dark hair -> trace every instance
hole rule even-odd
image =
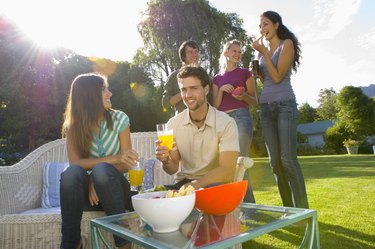
[[[291,39],[292,40],[295,52],[294,55],[294,59],[292,67],[295,72],[297,71],[297,67],[300,65],[301,51],[301,45],[296,37],[293,32],[292,32],[283,24],[281,16],[276,12],[274,11],[265,11],[261,16],[268,18],[271,22],[275,24],[278,23],[279,25],[277,32],[278,37],[283,40],[287,39]]]
[[[185,62],[186,57],[186,53],[185,49],[187,46],[195,49],[198,49],[199,52],[199,47],[197,43],[193,40],[188,40],[186,41],[185,41],[180,45],[179,50],[179,55],[181,62]]]
[[[177,75],[177,79],[181,79],[189,77],[195,77],[199,79],[201,83],[202,87],[204,87],[208,85],[210,85],[210,78],[205,69],[199,66],[195,66],[188,65],[181,67]]]

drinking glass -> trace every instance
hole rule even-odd
[[[163,146],[167,146],[169,150],[171,150],[173,145],[173,130],[167,128],[167,126],[164,122],[163,124],[157,124],[156,127],[157,131],[158,139],[162,141],[160,145]]]
[[[131,188],[131,191],[135,191],[139,192],[142,188],[142,186],[144,175],[144,170],[141,166],[142,163],[141,162],[137,162],[137,166],[133,167],[128,171],[130,184]]]

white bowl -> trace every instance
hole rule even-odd
[[[143,193],[132,196],[132,203],[135,211],[146,223],[152,227],[154,232],[162,233],[173,232],[178,230],[181,224],[189,215],[194,208],[195,200],[195,193],[185,196],[169,198],[165,198],[166,192],[168,191],[161,191],[157,192],[153,192]]]

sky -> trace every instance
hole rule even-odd
[[[222,12],[229,13],[236,13],[244,20],[243,27],[249,35],[259,35],[259,17],[262,12],[269,10],[277,11],[283,17],[283,22],[298,38],[302,46],[302,57],[301,64],[296,74],[292,76],[292,84],[299,104],[308,103],[314,107],[318,107],[319,90],[332,87],[337,93],[346,85],[359,86],[367,86],[375,83],[375,0],[369,0],[221,0],[208,0],[211,6]],[[137,30],[137,24],[142,20],[141,12],[147,9],[147,0],[126,1],[120,0],[31,0],[0,0],[0,13],[13,21],[31,38],[41,45],[48,47],[59,45],[72,50],[81,55],[101,57],[119,61],[131,61],[137,49],[143,46],[142,40]]]

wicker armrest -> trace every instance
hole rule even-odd
[[[254,162],[251,158],[247,157],[238,157],[237,162],[235,174],[234,181],[239,181],[243,180],[244,175],[246,170],[252,167],[254,163]]]

